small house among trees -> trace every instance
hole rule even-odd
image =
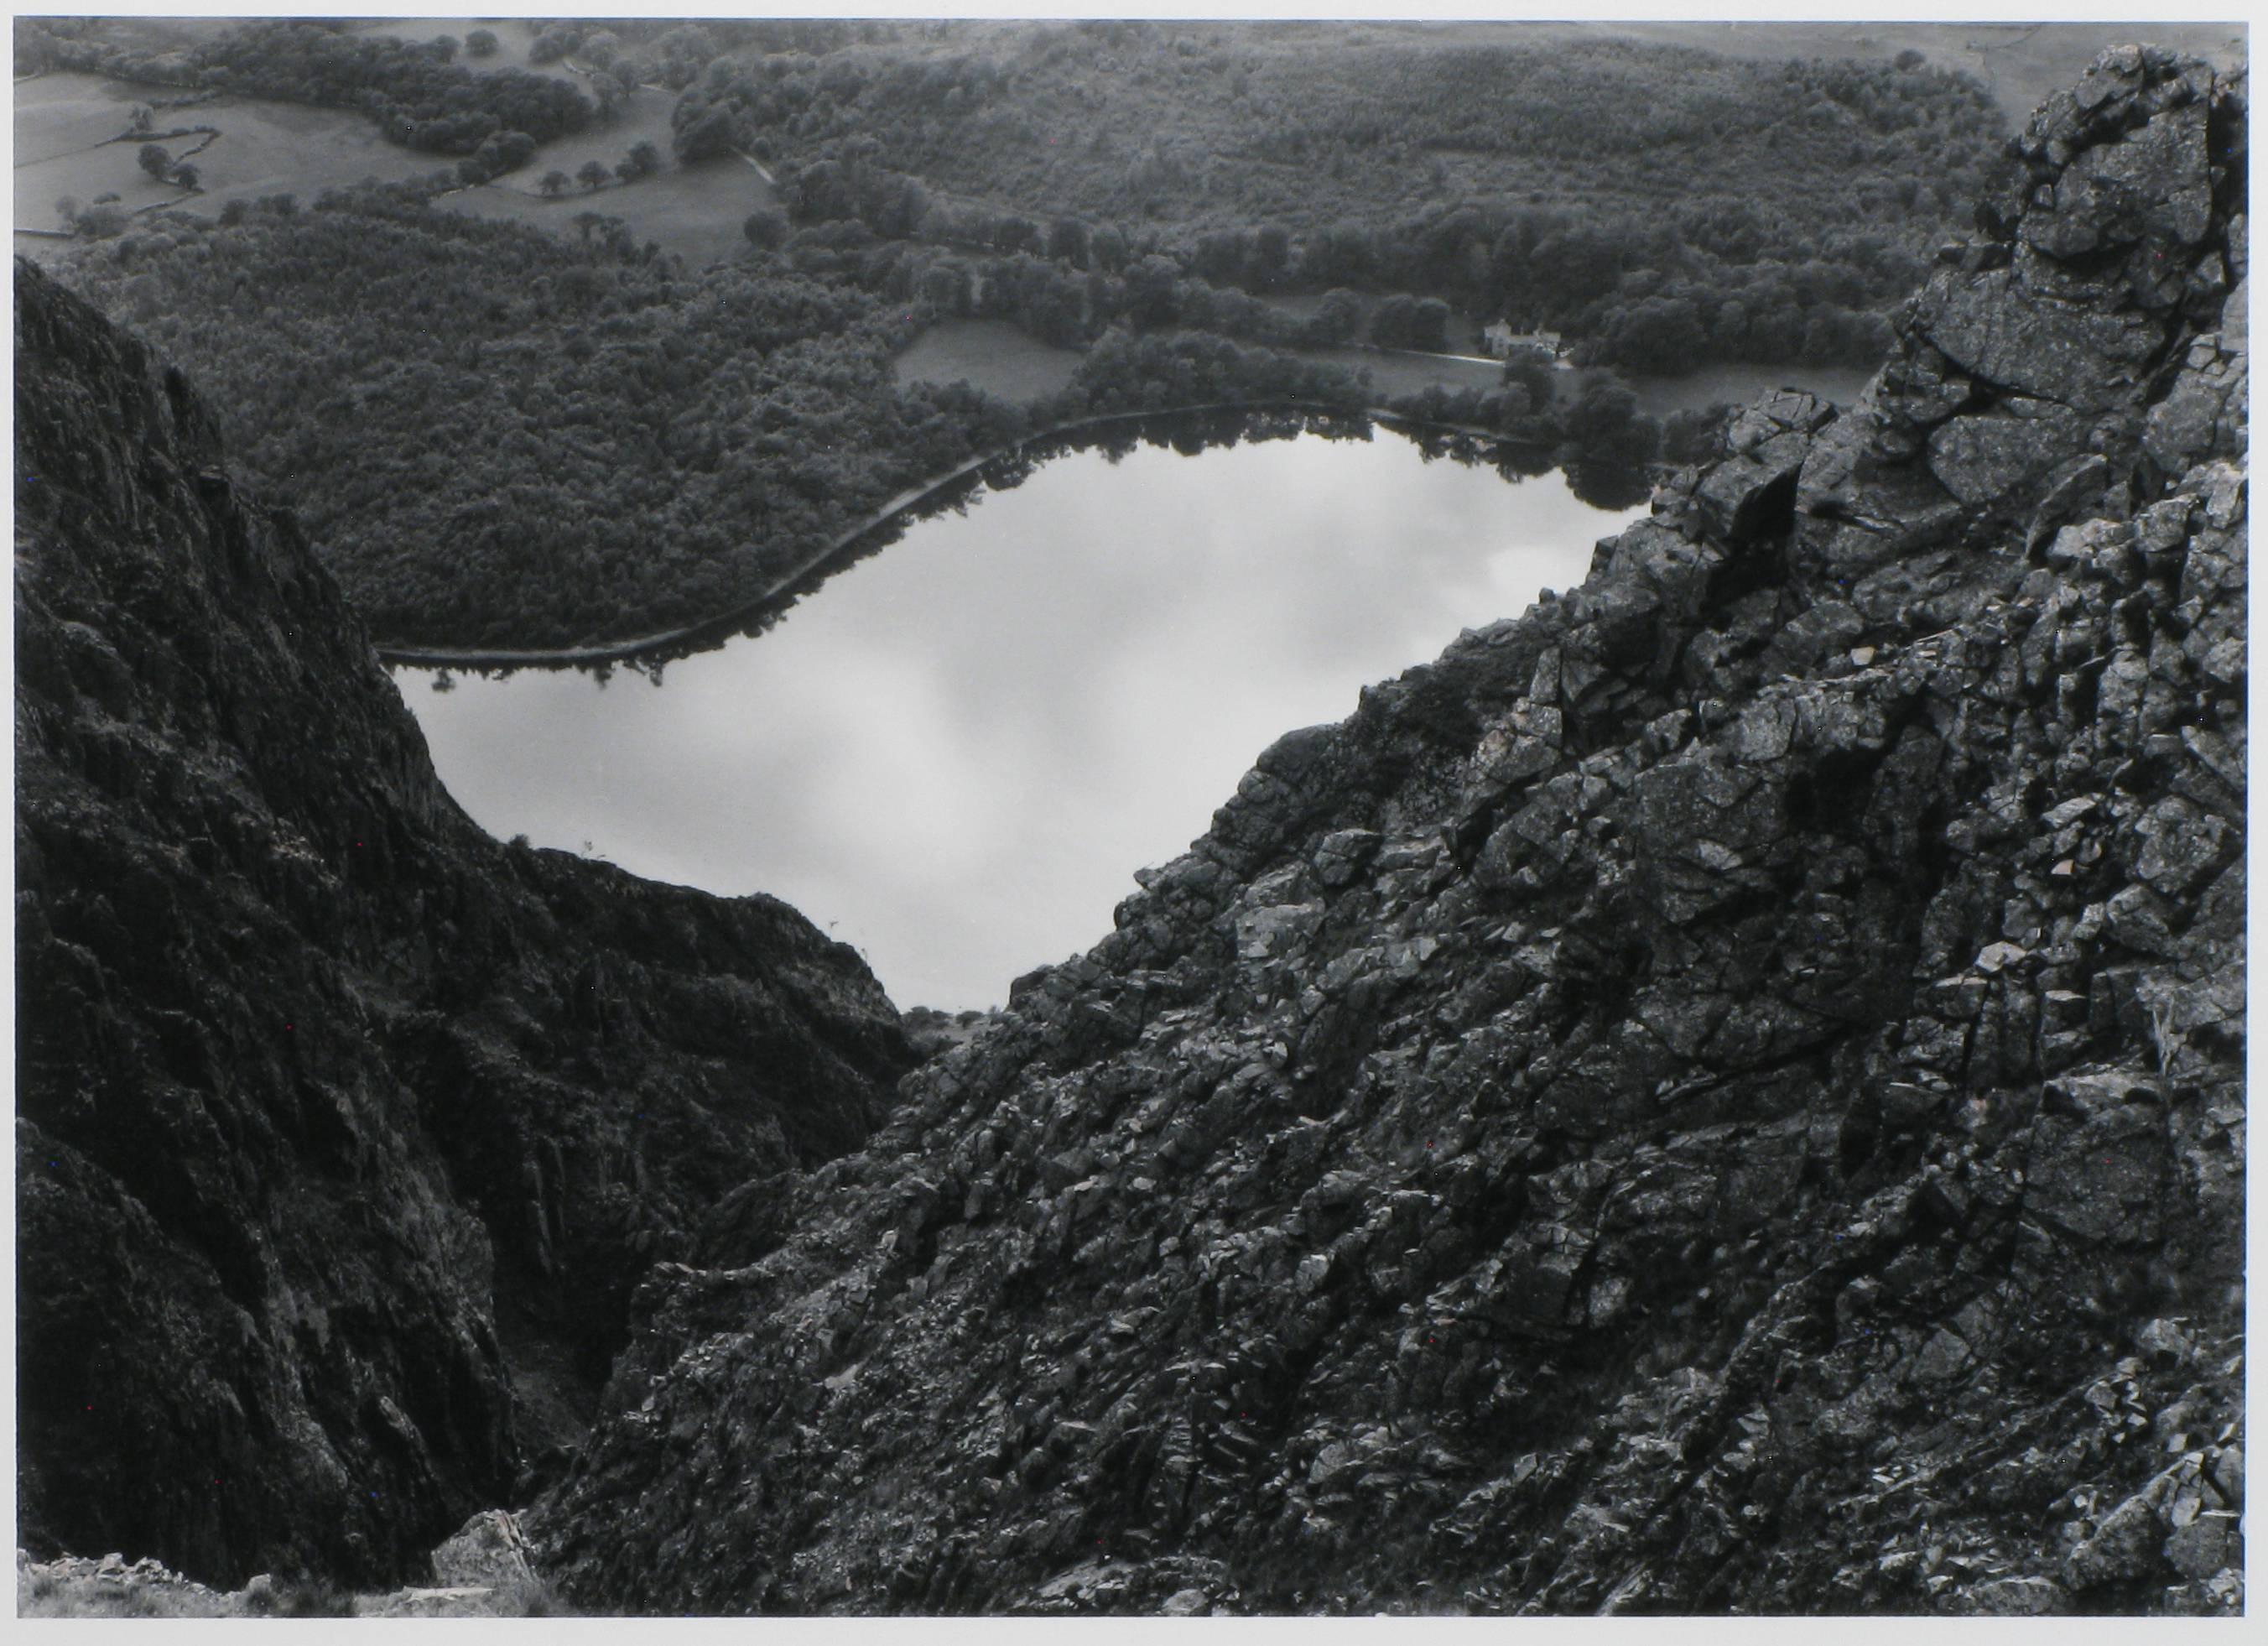
[[[1493,358],[1508,358],[1517,351],[1532,349],[1545,351],[1555,361],[1563,352],[1562,338],[1558,332],[1541,330],[1524,332],[1514,331],[1509,321],[1499,319],[1483,328],[1484,351]]]

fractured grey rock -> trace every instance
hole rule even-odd
[[[1962,504],[1984,504],[2039,481],[2078,454],[2085,438],[2085,424],[2076,414],[2060,410],[2055,416],[2026,417],[1995,415],[1955,417],[1933,432],[1927,443],[1930,471]]]

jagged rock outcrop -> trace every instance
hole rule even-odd
[[[444,794],[401,698],[291,520],[238,491],[195,396],[86,306],[19,261],[16,341],[18,1504],[31,1550],[122,1551],[228,1587],[268,1568],[372,1586],[419,1574],[425,1553],[475,1510],[507,1502],[543,1448],[573,1434],[622,1338],[630,1288],[653,1259],[690,1254],[713,1205],[735,1186],[861,1142],[910,1059],[895,1014],[858,957],[770,898],[725,901],[488,839]]]
[[[528,1521],[541,1561],[585,1605],[677,1612],[1730,1611],[2213,1612],[2240,1605],[2245,587],[2242,82],[2143,50],[2110,54],[2021,139],[2021,179],[1903,316],[1896,355],[1848,417],[1780,395],[1742,420],[1725,462],[1682,482],[1572,592],[1368,693],[1354,718],[1276,743],[1189,853],[1151,873],[1092,954],[1023,979],[1000,1020],[924,1066],[868,1149],[769,1187],[766,1213],[648,1281],[593,1445]]]

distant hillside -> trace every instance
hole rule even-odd
[[[1914,211],[1894,197],[1898,178],[1918,178],[1931,218],[1966,209],[2007,128],[1981,85],[1943,71],[1845,62],[1761,63],[1701,50],[1616,40],[1532,41],[1514,25],[1487,43],[1427,41],[1299,26],[1098,23],[1020,26],[945,45],[849,47],[821,58],[752,58],[688,91],[677,116],[681,129],[721,108],[740,135],[788,149],[835,136],[873,137],[887,159],[945,188],[1027,210],[1211,226],[1269,219],[1297,230],[1461,200],[1587,205],[1611,214],[1635,203],[1692,204],[1736,197],[1815,231]]]
[[[1510,27],[1484,44],[1302,26],[1087,23],[954,32],[939,41],[850,47],[825,56],[729,59],[687,92],[674,115],[681,147],[696,151],[725,142],[784,162],[857,154],[916,177],[942,207],[969,199],[1033,217],[1082,218],[1189,251],[1204,233],[1270,228],[1314,245],[1328,234],[1376,241],[1371,269],[1344,252],[1269,271],[1309,285],[1398,283],[1572,325],[1600,302],[1635,302],[1689,280],[1724,302],[1765,270],[1837,284],[1846,306],[1875,307],[1912,286],[1924,253],[1961,219],[1997,166],[2005,120],[1977,82],[1913,62],[1764,63],[1625,40],[1539,40]]]

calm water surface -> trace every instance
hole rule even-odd
[[[603,857],[644,875],[729,894],[770,891],[862,951],[896,1003],[956,1009],[1001,1003],[1014,975],[1085,949],[1103,936],[1137,867],[1169,860],[1201,833],[1260,750],[1285,731],[1350,714],[1362,686],[1434,657],[1461,630],[1521,613],[1541,590],[1580,583],[1596,541],[1644,512],[1590,508],[1556,474],[1510,483],[1491,468],[1425,460],[1406,438],[1383,430],[1358,441],[1307,434],[1183,455],[1159,447],[1063,455],[967,510],[916,523],[901,542],[834,578],[766,633],[668,666],[659,686],[639,675],[526,671],[434,691],[430,670],[397,672],[451,793],[489,830]]]

